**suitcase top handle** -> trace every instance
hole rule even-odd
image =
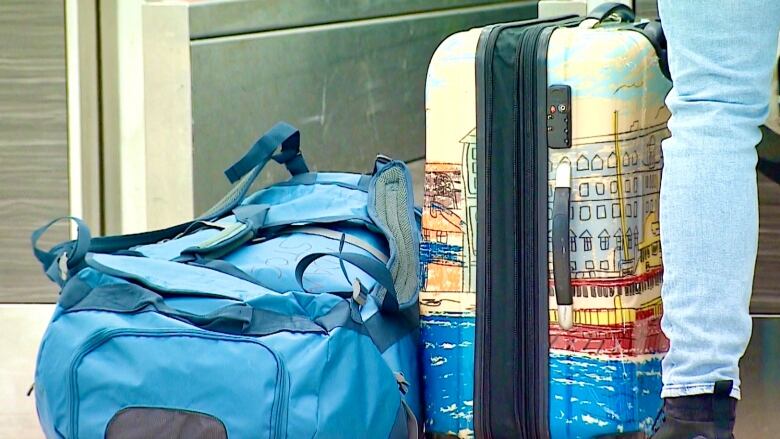
[[[597,19],[599,24],[606,22],[613,16],[618,18],[620,22],[625,22],[630,23],[635,21],[635,13],[630,7],[622,3],[611,2],[602,4],[593,9],[587,16],[586,19]]]

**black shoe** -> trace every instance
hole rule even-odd
[[[710,394],[669,398],[664,399],[663,414],[664,418],[660,427],[651,437],[651,439],[734,439],[733,432],[737,399],[729,397],[733,386],[733,381],[721,381],[715,384],[715,394]]]

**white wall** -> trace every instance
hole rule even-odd
[[[101,81],[102,105],[101,112],[103,158],[104,212],[105,234],[113,234],[141,232],[147,230],[147,204],[145,128],[142,14],[143,0],[100,0]]]

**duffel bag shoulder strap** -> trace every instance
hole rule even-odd
[[[379,306],[382,311],[393,313],[399,310],[396,291],[392,275],[385,264],[372,257],[357,253],[345,252],[320,252],[310,254],[301,259],[297,265],[295,271],[296,280],[302,291],[307,291],[303,284],[303,277],[306,270],[312,263],[324,257],[334,257],[339,259],[340,263],[346,262],[354,266],[373,278],[387,292],[379,302]],[[349,297],[359,303],[364,302],[367,294],[365,287],[356,279],[348,279],[353,285],[353,291],[338,295]],[[342,271],[346,274],[342,264]]]
[[[306,270],[311,264],[323,257],[334,257],[339,259],[344,275],[353,285],[353,291],[335,292],[330,293],[352,299],[352,304],[363,305],[368,298],[368,292],[358,279],[351,280],[347,276],[343,263],[349,263],[370,276],[387,292],[381,300],[374,295],[380,312],[376,312],[362,323],[380,352],[385,352],[386,350],[419,326],[419,316],[417,310],[410,307],[403,309],[399,309],[396,290],[394,284],[392,275],[385,264],[378,260],[366,255],[339,251],[341,252],[332,252],[313,253],[301,259],[295,269],[295,276],[301,290],[306,291],[303,282],[303,277]]]
[[[31,237],[34,256],[42,265],[49,278],[61,286],[69,275],[82,267],[87,251],[98,253],[111,253],[137,246],[155,243],[167,239],[171,239],[185,232],[194,224],[204,220],[211,220],[228,213],[242,202],[255,180],[269,160],[273,159],[279,163],[286,165],[291,174],[296,175],[309,172],[300,151],[300,135],[297,129],[281,121],[254,143],[249,152],[225,172],[228,178],[235,185],[224,197],[205,213],[194,220],[163,229],[141,233],[92,238],[86,225],[80,220],[73,217],[61,217],[34,231]],[[77,221],[77,239],[61,243],[46,252],[37,246],[38,241],[53,224],[64,219]],[[281,151],[275,155],[277,150]]]

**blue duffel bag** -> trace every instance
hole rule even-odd
[[[407,438],[419,436],[420,389],[417,359],[418,327],[419,214],[414,208],[410,175],[404,163],[379,157],[371,175],[309,172],[300,152],[298,131],[282,122],[257,141],[243,158],[225,172],[234,187],[218,204],[196,220],[162,230],[131,235],[91,238],[87,226],[76,218],[78,237],[44,252],[36,244],[48,225],[33,233],[33,247],[48,276],[62,287],[59,301],[40,348],[35,378],[35,395],[40,422],[48,438],[148,439],[153,438],[219,439],[266,438]],[[293,177],[248,195],[249,188],[270,159],[286,165]]]

